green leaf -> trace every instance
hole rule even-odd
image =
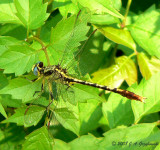
[[[102,138],[97,138],[90,134],[88,135],[84,135],[75,139],[69,143],[65,143],[65,142],[58,139],[53,140],[55,141],[54,149],[57,150],[61,149],[64,150],[62,149],[66,150],[66,149],[68,150],[73,149],[73,150],[78,148],[78,149],[82,150],[85,149],[89,149],[96,150],[100,148],[99,146],[99,142],[100,143]]]
[[[99,29],[99,26],[96,26],[103,35],[104,33],[104,37],[105,36],[109,39],[115,42],[116,43],[121,44],[132,49],[132,50],[136,50],[136,45],[133,39],[132,38],[132,37],[129,31],[122,29],[118,29],[111,27],[100,27]]]
[[[96,15],[92,15],[91,18],[91,23],[101,25],[105,25],[117,23],[120,23],[119,19],[113,16],[108,14],[104,14],[100,15],[94,14]]]
[[[80,57],[79,62],[78,60],[79,65],[79,69],[81,73],[82,76],[84,76],[89,73],[89,74],[94,72],[98,70],[97,69],[102,63],[105,58],[106,61],[110,59],[105,56],[107,55],[109,51],[105,52],[107,51],[104,50],[112,48],[111,47],[111,43],[112,44],[109,40],[109,42],[107,41],[106,43],[106,40],[103,35],[99,32],[95,32],[89,39],[87,42],[87,43],[83,48],[84,43],[82,43],[82,52],[79,57]],[[94,27],[92,31],[91,29],[90,32],[89,31],[88,35],[92,34],[95,29]],[[79,49],[81,49],[80,47]]]
[[[109,97],[109,98],[107,102],[104,102],[102,107],[103,113],[105,117],[106,118],[110,128],[114,128],[118,126],[125,125],[127,126],[134,123],[134,117],[131,105],[131,101],[130,100],[126,101],[125,99],[127,98],[122,98],[122,96],[117,94],[112,93]],[[139,105],[139,102],[138,103]]]
[[[143,53],[138,53],[137,58],[139,67],[141,72],[144,78],[148,80],[151,76],[160,71],[160,60],[155,57],[154,56],[150,58],[146,55]]]
[[[103,140],[100,142],[99,147],[102,149],[131,149],[129,148],[135,149],[139,148],[141,143],[144,142],[146,142],[145,139],[146,138],[153,135],[154,133],[158,132],[158,128],[156,127],[156,123],[149,124],[145,123],[147,124],[141,124],[132,126],[127,128],[128,127],[125,127],[113,129],[105,133],[104,136]],[[126,142],[123,144],[121,143],[123,138],[124,141],[122,142]],[[151,141],[154,142],[154,139]],[[155,147],[152,144],[153,148]],[[145,149],[147,148],[146,146]]]
[[[158,113],[160,112],[155,112],[157,113],[151,113],[153,114],[146,115],[141,119],[139,123],[150,123],[157,122],[158,119],[159,121],[159,114]]]
[[[73,132],[77,135],[81,135],[87,133],[92,130],[98,127],[99,125],[98,121],[99,121],[102,115],[101,105],[102,97],[101,99],[98,95],[98,90],[94,88],[88,86],[80,85],[74,85],[73,87],[69,87],[74,89],[75,100],[72,99],[74,97],[69,97],[68,98],[68,99],[62,99],[60,94],[59,96],[57,108],[54,110],[53,111],[57,120],[58,120],[63,127]],[[70,101],[75,101],[77,102],[77,103],[73,105]],[[65,94],[66,91],[62,91],[60,92]],[[69,100],[69,99],[70,98],[71,100]]]
[[[17,12],[16,14],[23,24],[28,30],[36,29],[43,25],[45,20],[48,18],[49,14],[46,13],[47,7],[47,3],[45,4],[42,3],[42,0],[33,0],[35,1],[29,0],[15,0],[14,2]]]
[[[14,114],[2,122],[3,123],[17,123],[17,125],[20,125],[18,126],[23,125],[24,125],[24,115],[27,108],[28,107],[23,107],[16,109]]]
[[[0,35],[13,37],[19,40],[24,40],[25,39],[27,35],[27,31],[25,27],[21,25],[17,24],[5,24],[1,27],[0,28]]]
[[[135,64],[131,58],[126,56],[122,56],[117,58],[116,57],[115,64],[110,67],[105,69],[102,69],[92,74],[93,78],[93,81],[96,83],[109,86],[112,87],[119,87],[125,79],[129,86],[130,85],[131,85],[137,81],[137,70]]]
[[[141,103],[138,103],[134,101],[132,103],[132,108],[134,113],[135,119],[135,123],[139,122],[142,117],[148,114],[154,113],[160,111],[160,97],[159,93],[160,87],[159,89],[160,82],[160,78],[159,80],[160,73],[156,73],[158,74],[153,75],[150,79],[145,81],[144,78],[141,82],[136,89],[136,90],[132,91],[142,96],[143,94],[147,99],[145,104]],[[155,88],[150,88],[153,87]]]
[[[0,71],[0,89],[1,89],[8,84],[8,80],[6,76]]]
[[[11,116],[2,122],[3,123],[7,123],[11,122],[13,123],[17,123],[17,125],[24,125],[24,127],[36,126],[42,117],[44,113],[44,112],[46,109],[42,107],[38,106],[33,106],[29,107],[25,106],[26,107],[23,107],[16,109],[15,113]]]
[[[23,127],[17,126],[15,125],[17,124],[15,124],[11,123],[13,124],[8,124],[7,128],[5,128],[6,123],[3,127],[1,123],[1,127],[4,129],[1,131],[0,132],[0,143],[1,141],[0,148],[2,150],[8,150],[6,149],[10,150],[17,149],[21,148],[21,144],[24,142],[25,132]],[[18,136],[15,136],[16,135]]]
[[[17,78],[10,80],[8,85],[1,90],[0,89],[0,94],[11,94],[12,96],[12,98],[17,99],[22,99],[23,104],[24,103],[28,102],[33,99],[34,99],[33,94],[34,96],[35,91],[40,91],[41,86],[41,82],[43,81],[40,80],[35,82],[31,82],[26,79],[22,78]]]
[[[27,45],[10,45],[6,51],[0,56],[0,67],[4,69],[5,69],[4,73],[15,73],[15,75],[21,75],[25,73],[30,71],[34,63],[38,61],[38,57],[36,51]]]
[[[83,85],[76,85],[72,86],[72,87],[74,91],[75,99],[76,102],[80,102],[84,103],[87,102],[88,99],[96,99],[102,101],[102,99],[98,94],[98,90],[92,87],[87,86]]]
[[[85,40],[87,39],[86,35],[89,29],[88,25],[87,27],[87,22],[88,22],[90,18],[90,14],[87,9],[82,9],[79,15],[77,16],[74,15],[66,19],[61,20],[56,26],[56,27],[52,29],[51,34],[50,47],[51,45],[52,51],[53,52],[50,52],[52,56],[53,64],[57,64],[60,62],[54,62],[56,61],[63,60],[62,66],[65,68],[67,64],[69,64],[74,57],[74,53],[78,48],[79,45],[80,47],[80,42]],[[59,53],[60,58],[59,59],[55,59],[54,53]],[[81,30],[82,29],[84,30]]]
[[[15,13],[16,13],[16,11],[15,7],[13,3],[13,0],[1,0],[0,3],[0,23],[11,23],[22,24],[18,17],[17,17]]]
[[[101,102],[97,101],[94,99],[92,100],[88,100],[87,103],[79,103],[78,106],[78,111],[75,112],[79,112],[79,120],[80,126],[79,133],[80,131],[79,135],[83,135],[97,128],[98,126],[99,128],[99,122],[102,116]]]
[[[88,100],[87,103],[79,103],[75,106],[67,102],[62,104],[62,102],[58,102],[59,108],[55,109],[54,112],[56,119],[60,122],[62,126],[69,130],[73,132],[77,135],[82,135],[94,129],[99,125],[98,122],[100,119],[102,115],[100,104],[100,102],[95,100]]]
[[[4,108],[0,102],[0,112],[6,119],[7,117],[7,115],[4,109]]]
[[[44,112],[46,109],[46,108],[38,106],[33,106],[35,105],[32,106],[28,108],[27,107],[27,111],[25,111],[24,118],[24,125],[25,127],[29,127],[33,125],[36,126],[42,117],[44,113]]]
[[[16,45],[23,43],[22,41],[18,41],[18,40],[12,37],[2,36],[0,36],[0,47],[1,51],[0,52],[0,56],[5,52],[7,51],[9,46]]]
[[[62,16],[59,14],[58,13],[55,17],[51,18],[48,20],[47,21],[42,27],[41,30],[40,35],[40,39],[47,44],[49,44],[50,40],[51,32],[51,28],[56,26],[57,23],[61,20],[62,20]]]
[[[90,134],[88,135],[84,135],[72,141],[68,144],[71,148],[72,149],[76,149],[78,146],[78,149],[84,150],[82,149],[86,149],[90,150],[88,149],[96,150],[100,148],[99,145],[99,144],[101,140],[101,138],[97,138]]]
[[[0,97],[0,101],[3,106],[3,107],[7,108],[5,107],[9,107],[18,108],[22,106],[22,100],[18,99],[13,99],[12,100],[11,95],[1,95]]]
[[[100,1],[94,0],[86,0],[88,1],[84,0],[76,0],[84,7],[85,7],[89,8],[91,12],[98,14],[102,14],[107,13],[118,18],[123,18],[123,16],[117,11],[113,5],[112,1],[110,0],[105,1],[107,0],[98,0]]]
[[[66,16],[70,13],[73,14],[77,14],[79,10],[79,8],[76,4],[72,3],[72,0],[54,0],[52,3],[53,9],[58,8],[59,8],[60,14],[64,17],[68,17]]]
[[[123,121],[121,120],[125,120],[124,123],[126,122],[135,123],[135,124],[139,122],[142,117],[148,114],[154,113],[159,111],[160,109],[160,105],[159,86],[160,82],[159,77],[160,73],[156,73],[158,74],[153,75],[150,79],[145,81],[144,78],[139,85],[134,85],[129,88],[129,91],[131,91],[141,96],[143,96],[147,98],[145,104],[137,101],[133,100],[131,104],[133,112],[135,118],[134,122],[131,120],[134,118],[129,118],[127,117],[132,116],[131,108],[130,106],[130,102],[122,102],[127,99],[123,97],[120,98],[120,96],[114,93],[111,96],[111,98],[109,98],[110,101],[103,105],[103,111],[107,118],[108,117],[109,120],[108,120],[111,127],[115,127],[115,126],[123,124]],[[150,88],[151,86],[151,85],[155,88]],[[120,113],[118,115],[118,112],[122,112]],[[116,116],[121,115],[118,117]],[[127,114],[128,112],[128,116]]]
[[[24,125],[24,127],[36,126],[43,116],[44,112],[46,109],[42,107],[38,106],[34,106],[28,107],[24,106],[26,107],[23,107],[16,109],[15,113],[11,116],[2,122],[3,123],[7,123],[11,122],[13,123],[17,123],[17,125]]]
[[[69,145],[67,145],[69,144],[64,142],[64,141],[58,139],[54,139],[55,145],[54,146],[54,150],[70,150],[71,149]]]
[[[153,124],[144,124],[136,125],[129,127],[128,128],[124,127],[113,129],[109,131],[104,134],[104,137],[97,138],[90,134],[88,135],[84,135],[78,138],[77,138],[69,143],[66,143],[57,139],[55,139],[55,147],[54,147],[56,150],[61,149],[77,149],[78,146],[78,149],[94,149],[92,150],[101,149],[117,150],[123,149],[127,150],[128,149],[144,149],[142,148],[149,150],[152,148],[154,148],[159,144],[155,142],[155,141],[159,142],[159,138],[160,132],[159,133],[157,126],[156,128],[156,123],[151,123]],[[143,145],[148,143],[148,140],[151,143],[155,143],[152,145]],[[123,139],[124,141],[121,140]]]
[[[149,8],[146,12],[140,15],[136,22],[132,25],[127,28],[130,30],[132,36],[137,43],[145,50],[151,55],[158,56],[156,57],[160,58],[160,23],[160,15],[159,10],[156,10],[154,4],[153,6]],[[148,19],[149,18],[151,19]]]
[[[73,112],[69,110],[66,108],[57,108],[54,110],[54,114],[56,118],[65,128],[70,130],[76,134],[78,134],[78,131],[76,123],[78,121],[76,117],[73,113]]]
[[[47,129],[45,128],[47,127],[42,127],[38,129],[33,132],[27,136],[26,135],[26,140],[23,145],[23,149],[26,150],[36,149],[37,150],[52,150],[53,148],[53,143],[54,143],[49,134]]]

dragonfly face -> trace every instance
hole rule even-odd
[[[34,74],[34,75],[39,76],[43,71],[43,62],[40,62],[36,63],[34,66],[33,64],[32,70]]]

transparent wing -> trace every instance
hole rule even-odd
[[[54,102],[55,105],[53,110],[52,108],[52,121],[50,121],[54,124],[53,125],[57,124],[59,122],[63,127],[64,125],[64,124],[71,120],[75,120],[77,119],[72,111],[70,110],[69,109],[66,104],[66,103],[70,102],[69,103],[73,103],[75,99],[74,92],[71,88],[68,88],[68,86],[63,84],[64,83],[56,83],[55,90],[56,88],[57,96],[58,96],[56,100],[57,100],[57,101],[56,105]],[[73,104],[69,104],[71,105]]]
[[[59,97],[59,102],[64,103],[60,101],[62,101],[66,102],[66,101],[74,105],[76,104],[75,98],[75,94],[73,88],[68,85],[63,84],[59,83],[57,83],[57,89]]]
[[[52,31],[51,38],[52,43],[51,44],[49,48],[50,54],[51,52],[52,64],[61,64],[59,65],[63,68],[66,68],[70,65],[72,61],[75,61],[74,57],[77,50],[80,45],[80,41],[81,42],[87,39],[86,35],[89,30],[89,26],[87,26],[87,22],[89,22],[90,16],[90,14],[87,9],[83,9],[77,16],[75,15],[72,16],[66,19],[64,19],[60,22],[57,25]],[[77,63],[73,64],[76,65]]]
[[[86,10],[82,10],[79,14],[75,19],[74,26],[70,37],[68,41],[64,50],[63,55],[61,60],[61,64],[60,64],[63,68],[67,68],[67,67],[70,63],[71,62],[75,60],[73,59],[76,51],[77,51],[79,46],[80,46],[80,42],[86,40],[87,38],[86,34],[87,34],[89,30],[89,26],[87,26],[87,22],[89,22],[90,16],[89,12]]]
[[[64,51],[62,59],[60,64],[62,68],[65,68],[70,75],[74,77],[80,78],[80,77],[86,73],[83,72],[86,72],[86,69],[81,68],[80,70],[79,65],[79,63],[80,57],[84,51],[85,50],[84,48],[88,42],[88,41],[92,35],[96,32],[97,29],[93,31],[91,30],[90,34],[89,32],[89,37],[86,37],[85,34],[87,34],[88,30],[87,21],[89,21],[89,19],[90,15],[88,14],[86,15],[87,12],[81,12],[77,17],[75,23],[75,24],[72,35],[67,44],[66,47],[65,51]],[[80,46],[80,42],[79,44],[78,42],[78,38],[79,39],[84,36],[85,42],[82,43],[84,44]],[[79,45],[78,45],[74,47],[74,43],[78,43]],[[84,33],[81,33],[82,31],[83,28]]]

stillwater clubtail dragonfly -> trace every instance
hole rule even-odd
[[[71,23],[75,21],[74,25],[72,25],[72,31],[70,31],[70,34],[69,39],[66,43],[65,47],[62,48],[61,54],[58,61],[53,65],[44,66],[43,62],[39,62],[35,64],[32,68],[34,75],[38,76],[38,78],[34,80],[34,82],[38,80],[42,79],[42,82],[41,91],[44,91],[44,87],[45,81],[46,79],[48,83],[48,89],[51,101],[50,101],[48,106],[50,106],[51,103],[52,105],[53,100],[57,100],[60,96],[64,101],[66,101],[63,96],[64,93],[68,93],[66,95],[68,94],[68,100],[74,98],[72,96],[74,92],[70,90],[74,84],[79,84],[87,86],[89,86],[116,93],[122,95],[122,96],[132,100],[141,101],[139,102],[144,102],[145,97],[140,96],[132,92],[126,90],[115,88],[111,88],[107,86],[94,83],[82,80],[81,81],[80,76],[77,75],[82,71],[78,72],[77,68],[79,68],[77,61],[77,59],[79,55],[84,47],[85,43],[81,48],[81,49],[77,51],[76,47],[80,46],[78,42],[82,41],[84,41],[86,37],[82,34],[82,32],[78,30],[80,28],[87,31],[85,32],[87,33],[89,29],[86,29],[87,21],[87,17],[83,17],[87,15],[81,15],[80,12],[77,16],[73,16],[68,19],[71,20],[69,25],[71,25]],[[55,87],[56,91],[52,90],[53,86],[52,82],[53,83],[55,83]],[[59,49],[58,50],[58,46],[53,48],[57,48],[58,52],[60,52],[61,44]],[[55,32],[54,35],[59,33]],[[78,41],[77,38],[81,39]],[[76,77],[75,76],[74,78],[75,74],[77,74]],[[55,93],[57,93],[56,97]],[[70,70],[73,69],[72,71]]]
[[[145,97],[140,96],[132,92],[126,90],[115,88],[110,88],[106,86],[97,84],[95,83],[85,81],[75,78],[71,77],[67,72],[67,69],[64,69],[59,65],[46,66],[46,68],[43,64],[43,62],[39,62],[33,66],[32,70],[35,75],[38,75],[38,79],[37,80],[41,78],[45,78],[50,81],[53,82],[59,82],[68,86],[69,87],[74,84],[80,84],[90,86],[101,89],[109,91],[122,95],[122,96],[132,100],[136,100],[139,101],[144,102]],[[53,101],[53,94],[51,91],[50,96],[51,94],[51,98]],[[42,91],[44,86],[45,85],[42,85]]]

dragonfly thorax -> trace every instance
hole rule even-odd
[[[43,66],[43,62],[40,62],[36,63],[32,68],[32,72],[33,70],[34,75],[43,77],[49,80],[56,81],[66,82],[65,81],[65,79],[68,78],[67,74],[67,70],[62,68],[61,67],[60,65],[56,65],[46,66],[47,67]]]

